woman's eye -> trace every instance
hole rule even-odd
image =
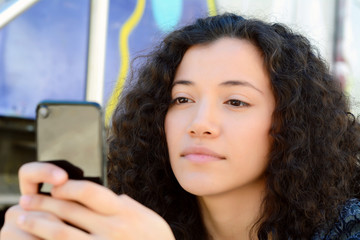
[[[175,98],[172,102],[174,104],[182,104],[192,102],[189,98],[183,97],[177,97],[179,98]]]
[[[249,104],[240,100],[232,99],[230,101],[229,99],[226,103],[233,106],[240,107],[248,107],[249,105]]]

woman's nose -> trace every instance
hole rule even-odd
[[[193,137],[216,137],[218,136],[220,132],[220,128],[218,120],[220,118],[219,113],[216,109],[215,107],[206,104],[202,104],[202,106],[200,106],[194,111],[192,120],[189,125],[188,130],[188,134]]]

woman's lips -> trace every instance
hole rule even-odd
[[[188,154],[184,156],[186,159],[192,162],[199,163],[203,163],[207,162],[223,160],[221,159],[213,156],[201,154]]]
[[[202,163],[214,161],[224,160],[225,158],[226,157],[213,151],[207,148],[203,147],[188,147],[190,148],[186,148],[181,154],[181,157],[183,157],[192,162],[198,163]]]

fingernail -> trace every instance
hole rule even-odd
[[[23,206],[29,206],[32,198],[30,196],[24,195],[20,197],[20,205]]]
[[[55,179],[55,180],[59,181],[63,180],[66,176],[66,174],[62,171],[57,169],[53,171],[52,174],[52,175]]]
[[[26,217],[25,215],[20,215],[17,220],[17,222],[19,225],[23,225],[25,223]]]

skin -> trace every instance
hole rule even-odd
[[[54,165],[43,163],[31,163],[23,165],[19,172],[20,188],[22,194],[19,205],[13,207],[7,211],[4,226],[1,231],[0,236],[2,240],[14,240],[19,239],[24,240],[47,239],[58,240],[77,239],[81,240],[102,239],[175,239],[168,224],[157,214],[129,197],[125,195],[118,196],[105,187],[86,181],[80,181],[68,180],[66,172]],[[42,182],[53,184],[52,197],[37,194],[37,185]],[[73,226],[64,223],[63,221],[70,222]]]
[[[253,44],[247,41],[233,38],[223,38],[206,45],[196,45],[190,48],[186,53],[176,72],[172,93],[173,104],[168,111],[165,121],[165,126],[171,166],[178,181],[185,190],[197,196],[201,207],[206,227],[215,239],[247,239],[249,235],[249,230],[258,216],[263,195],[265,180],[263,175],[268,162],[268,155],[271,144],[269,133],[275,101],[271,88],[270,80],[260,52]]]

